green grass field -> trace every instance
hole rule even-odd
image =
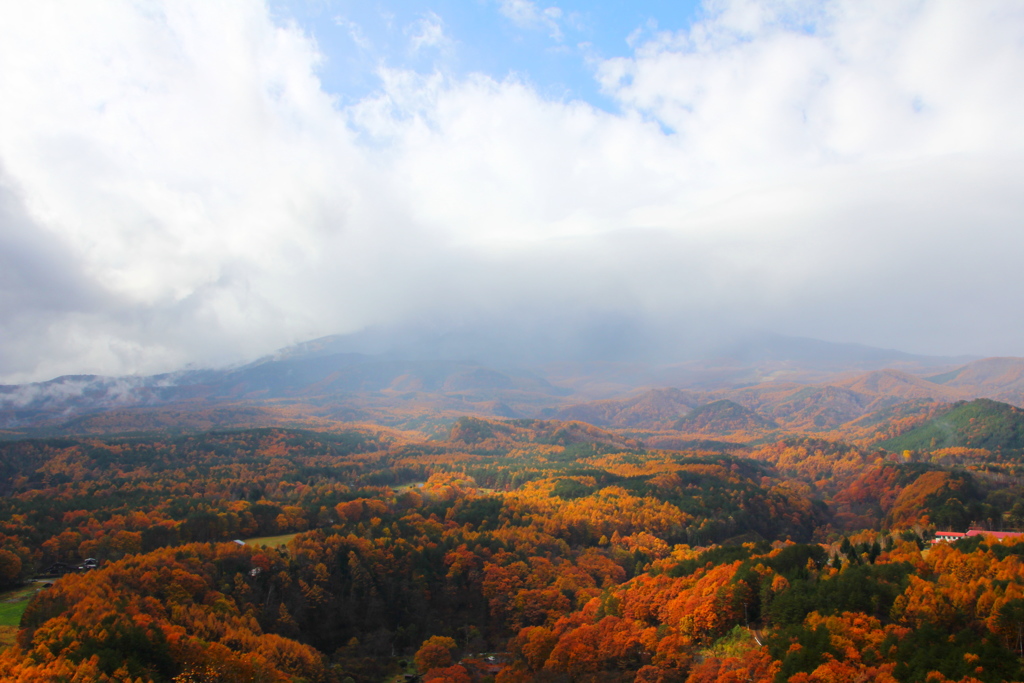
[[[247,539],[244,542],[248,545],[257,547],[264,546],[275,548],[286,545],[289,541],[297,535],[296,533],[283,535],[262,537]]]
[[[0,594],[0,626],[8,626],[15,627],[19,626],[21,617],[25,610],[31,597],[35,594],[37,588],[33,586],[28,588],[23,588],[7,592]]]

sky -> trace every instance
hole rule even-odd
[[[240,362],[307,339],[389,325],[471,325],[482,319],[537,326],[549,321],[624,316],[666,325],[721,325],[929,354],[1024,355],[1024,5],[1017,0],[604,2],[462,1],[204,0],[0,2],[0,383],[26,382],[77,373],[134,374]]]

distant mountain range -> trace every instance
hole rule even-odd
[[[706,358],[661,364],[639,360],[580,360],[494,365],[467,359],[422,357],[426,354],[378,343],[381,353],[355,352],[354,347],[372,348],[365,337],[328,337],[289,347],[247,365],[224,369],[191,370],[145,377],[64,376],[46,382],[0,386],[0,428],[10,436],[52,433],[96,433],[160,429],[176,425],[183,429],[282,424],[323,427],[340,422],[368,421],[417,428],[463,415],[552,418],[581,421],[604,427],[646,430],[669,430],[704,435],[732,432],[823,431],[854,423],[869,427],[873,415],[889,415],[896,406],[914,402],[926,404],[988,398],[1024,407],[1024,358],[959,359],[922,356],[868,347],[770,335],[750,336],[719,345]]]
[[[892,369],[877,370],[820,384],[803,384],[795,382],[764,382],[749,386],[725,387],[709,391],[670,389],[651,389],[622,398],[587,402],[544,410],[545,416],[560,419],[577,419],[608,427],[652,429],[678,428],[689,423],[677,421],[696,409],[725,399],[748,409],[764,420],[764,429],[770,424],[794,430],[825,430],[832,429],[897,405],[920,401],[949,403],[978,398],[989,398],[1024,407],[1024,358],[994,358],[975,361],[936,377],[927,378]]]

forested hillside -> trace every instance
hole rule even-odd
[[[1024,411],[1014,406],[987,399],[979,399],[969,402],[959,402],[936,417],[893,439],[878,444],[890,449],[930,449],[956,447],[981,448],[996,451],[1018,454],[1024,451]]]
[[[0,443],[3,497],[0,501],[0,580],[12,587],[48,571],[71,572],[39,591],[26,610],[13,644],[0,657],[0,675],[10,680],[211,681],[378,681],[417,668],[427,681],[657,681],[1020,680],[1020,604],[1024,604],[1024,545],[983,540],[921,552],[935,527],[1008,529],[1024,522],[1017,456],[978,448],[952,447],[898,451],[806,437],[720,449],[713,440],[681,450],[647,447],[633,435],[572,421],[463,419],[433,437],[370,425],[332,433],[273,429],[109,438],[29,440]],[[750,420],[745,408],[727,404],[703,412],[729,420]],[[98,570],[73,570],[87,558],[98,559]]]

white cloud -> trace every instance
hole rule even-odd
[[[656,317],[705,316],[794,333],[925,351],[1024,354],[1024,324],[1013,315],[1024,288],[1019,266],[1024,166],[1024,12],[1016,2],[938,3],[714,3],[692,31],[657,34],[628,57],[601,63],[597,78],[622,111],[607,113],[582,102],[549,101],[524,82],[383,69],[381,91],[342,110],[318,86],[316,46],[296,28],[275,26],[259,2],[170,2],[145,6],[112,0],[101,4],[13,3],[0,8],[0,314],[0,374],[12,381],[76,372],[148,372],[254,356],[289,342],[411,316],[440,317],[488,311],[626,310]],[[445,36],[436,17],[413,33],[425,48]],[[527,20],[538,5],[505,3]]]
[[[561,26],[563,19],[563,12],[558,6],[551,6],[542,8],[531,0],[499,0],[499,10],[501,14],[510,20],[518,27],[534,30],[545,30],[552,39],[559,41],[563,40],[563,32]]]
[[[357,47],[363,51],[369,51],[373,48],[373,44],[366,34],[361,25],[343,16],[336,16],[333,21],[336,25],[345,29],[348,33],[350,38]]]
[[[995,151],[1020,146],[1024,125],[1019,116],[1024,99],[1020,87],[1022,9],[1013,3],[779,3],[734,2],[684,34],[667,34],[638,48],[636,57],[610,60],[600,67],[599,78],[606,90],[628,108],[655,118],[679,134],[689,151],[724,169],[777,174],[780,166],[801,167],[917,158],[948,153]]]
[[[433,12],[429,12],[408,27],[407,32],[409,36],[411,50],[415,53],[427,48],[444,51],[450,51],[453,46],[452,40],[445,34],[443,20]]]

